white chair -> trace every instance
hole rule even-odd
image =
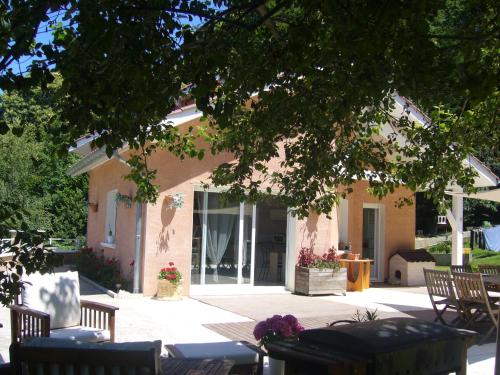
[[[76,340],[83,342],[96,342],[109,341],[114,342],[115,336],[115,312],[119,308],[94,302],[81,300],[78,272],[69,271],[60,273],[46,274],[35,273],[23,278],[24,286],[21,297],[21,305],[10,306],[11,314],[11,335],[12,343],[23,341],[23,338],[37,336]]]

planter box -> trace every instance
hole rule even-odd
[[[296,266],[295,271],[295,293],[307,295],[321,295],[339,293],[346,294],[347,273],[345,268],[335,269],[326,269],[308,268]]]
[[[450,266],[451,264],[451,254],[441,253],[431,253],[431,255],[435,258],[437,267],[438,266]],[[470,260],[472,260],[472,254],[463,254],[463,264],[465,265],[469,264]]]

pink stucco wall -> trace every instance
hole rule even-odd
[[[214,156],[208,153],[203,160],[193,159],[181,160],[165,151],[160,150],[151,156],[149,164],[152,169],[157,169],[157,179],[153,182],[160,186],[160,195],[156,204],[146,204],[143,209],[143,251],[141,285],[144,295],[152,295],[156,294],[158,270],[173,260],[184,276],[183,291],[185,295],[189,294],[192,241],[194,192],[195,188],[208,180],[211,170],[221,163],[231,161],[233,157],[227,153]],[[103,202],[97,213],[89,212],[88,233],[88,245],[98,249],[105,236],[105,201],[107,192],[116,188],[123,194],[133,195],[135,191],[132,183],[123,180],[122,176],[128,172],[127,167],[118,161],[112,160],[92,170],[90,177],[89,201]],[[295,248],[313,247],[316,253],[322,253],[331,246],[338,247],[338,229],[337,216],[334,210],[331,219],[313,214],[306,219],[296,221],[295,236]],[[105,253],[119,258],[124,273],[130,273],[130,263],[133,258],[135,226],[134,220],[135,208],[126,209],[119,204],[117,219],[116,249],[105,249]],[[409,248],[414,238],[414,208],[407,208],[397,212],[390,206],[394,198],[386,198],[386,228],[395,226],[399,228],[390,243],[390,250],[400,245]],[[362,202],[372,200],[364,191],[364,184],[355,185],[355,191],[349,200],[349,230],[353,245],[357,247],[355,238],[360,235],[360,209]],[[167,209],[171,194],[184,193],[184,203],[181,209]],[[279,160],[272,160],[269,169],[279,169]],[[186,127],[198,124],[196,120],[183,126]]]

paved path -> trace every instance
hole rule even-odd
[[[117,341],[132,341],[161,339],[163,343],[227,341],[234,338],[250,338],[256,320],[264,319],[274,314],[295,314],[308,327],[317,327],[334,320],[348,318],[358,309],[363,312],[367,308],[371,310],[377,309],[380,317],[391,316],[414,316],[432,319],[431,307],[424,288],[372,288],[362,293],[349,293],[345,296],[304,297],[281,293],[276,295],[205,296],[198,299],[187,298],[180,301],[161,301],[148,298],[114,299],[102,293],[86,283],[81,282],[81,291],[84,298],[119,306],[116,319]],[[472,347],[469,351],[469,361],[468,374],[477,375],[493,375],[495,344],[488,344],[480,347]],[[8,308],[0,308],[0,322],[4,323],[4,328],[0,329],[0,353],[2,361],[8,361],[8,347],[10,343],[10,321]]]

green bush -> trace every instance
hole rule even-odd
[[[429,247],[428,250],[429,253],[443,253],[447,254],[451,253],[451,241],[445,241]]]
[[[77,265],[76,265],[79,272],[85,276],[108,289],[115,290],[116,288],[116,284],[122,284],[122,290],[126,288],[128,281],[122,277],[119,264],[117,258],[108,258],[103,255],[104,254],[98,255],[93,252],[82,252],[78,258]]]

